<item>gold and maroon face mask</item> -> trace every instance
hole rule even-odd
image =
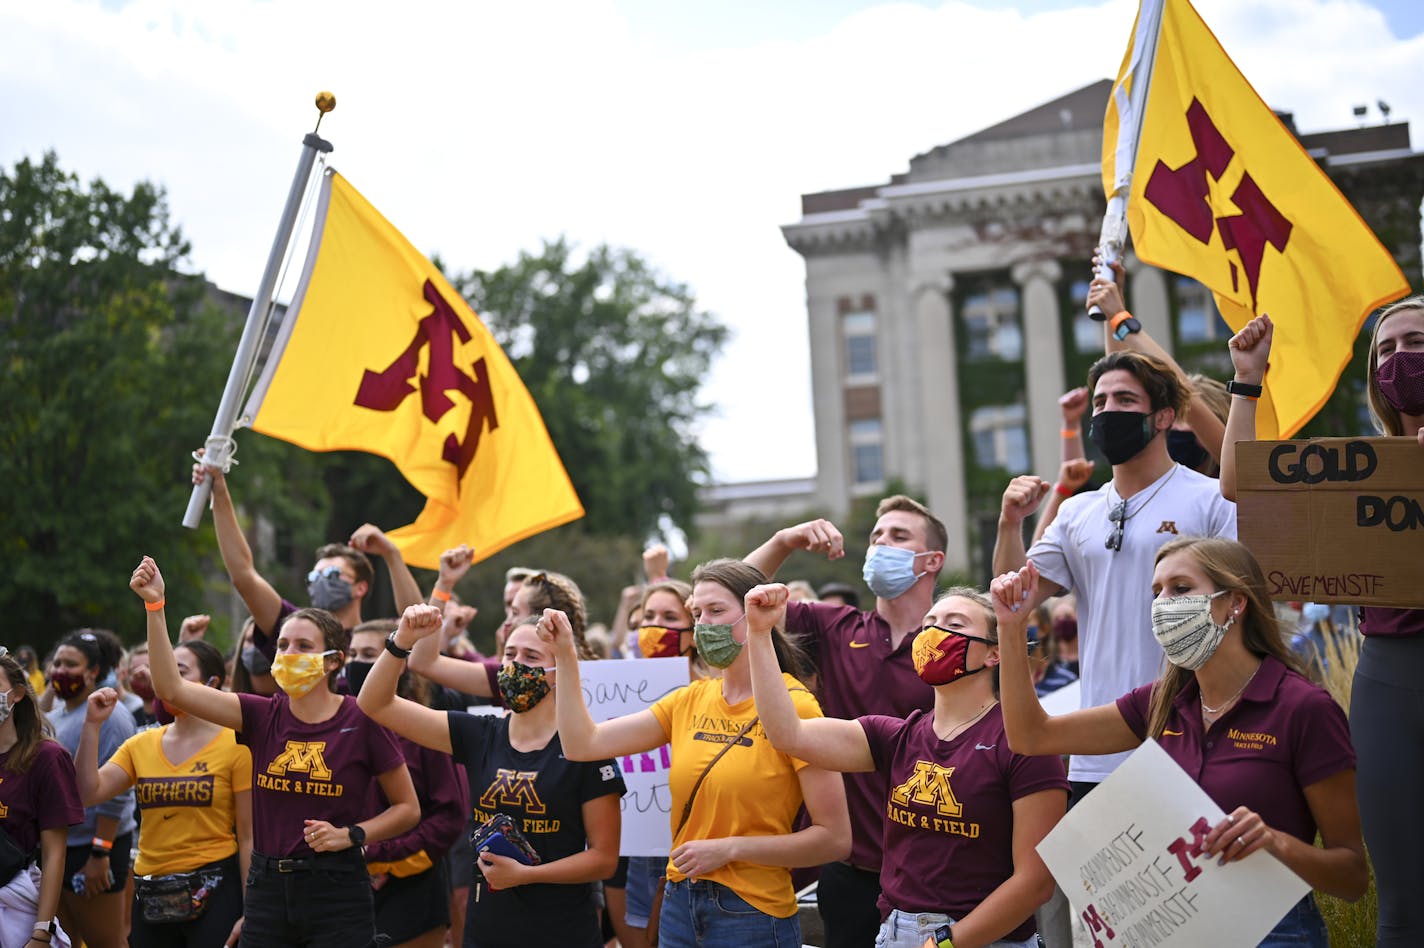
[[[961,678],[984,670],[987,665],[972,669],[967,669],[967,655],[970,641],[979,641],[987,646],[995,644],[988,639],[933,626],[924,629],[916,636],[912,648],[912,656],[915,669],[920,678],[932,686],[947,684]]]
[[[654,626],[642,626],[638,632],[640,650],[645,658],[657,658],[676,657],[684,653],[681,644],[682,635],[691,630]]]

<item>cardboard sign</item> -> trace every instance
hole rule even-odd
[[[629,659],[580,662],[579,669],[585,703],[596,723],[646,709],[667,694],[690,683],[687,658]],[[622,800],[622,829],[620,854],[626,856],[667,856],[671,849],[671,818],[672,800],[669,781],[670,755],[668,745],[651,752],[627,756],[614,761],[621,769],[627,790]]]
[[[1266,574],[1269,593],[1274,600],[1409,607],[1424,606],[1424,453],[1414,438],[1313,439],[1308,441],[1240,442],[1236,444],[1238,537],[1252,550]]]
[[[1071,810],[1036,848],[1093,939],[1095,948],[1145,946],[1256,945],[1311,888],[1264,849],[1224,867],[1204,854],[1203,839],[1225,814],[1155,741],[1149,739],[1117,770]]]

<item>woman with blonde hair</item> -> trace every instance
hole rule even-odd
[[[1418,896],[1424,888],[1424,861],[1417,855],[1424,844],[1424,811],[1416,802],[1424,792],[1424,753],[1399,753],[1400,747],[1417,748],[1424,744],[1424,609],[1369,606],[1360,608],[1360,630],[1364,638],[1351,690],[1350,729],[1359,758],[1360,812],[1377,885],[1379,909],[1376,944],[1388,948],[1411,948],[1424,943],[1424,907]],[[1413,438],[1424,451],[1424,296],[1413,296],[1388,306],[1375,317],[1367,366],[1367,396],[1376,430],[1383,436]],[[1232,400],[1227,432],[1228,444],[1255,438],[1256,399],[1246,393],[1263,385],[1274,329],[1268,316],[1255,318],[1230,340],[1229,349],[1239,388]],[[1228,500],[1237,496],[1234,451],[1223,458],[1221,491]]]
[[[995,579],[990,587],[1001,632],[1002,696],[1007,737],[1015,752],[1030,754],[1106,754],[1128,751],[1150,737],[1187,771],[1227,814],[1205,838],[1206,855],[1229,863],[1265,849],[1317,890],[1352,902],[1364,893],[1369,880],[1355,799],[1355,760],[1343,712],[1326,691],[1306,679],[1285,643],[1267,593],[1265,577],[1250,550],[1233,540],[1191,537],[1174,540],[1158,550],[1153,579],[1152,630],[1170,663],[1159,681],[1137,688],[1112,703],[1050,718],[1039,704],[1029,677],[1021,604],[1035,594],[1039,577],[1032,563]],[[1282,919],[1261,945],[1328,945],[1325,924],[1309,894]]]

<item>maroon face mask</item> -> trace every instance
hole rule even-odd
[[[912,647],[912,658],[917,674],[929,685],[938,686],[984,670],[987,665],[972,669],[967,669],[967,654],[970,641],[977,641],[989,645],[994,645],[987,639],[932,626],[918,633]]]
[[[1424,414],[1424,351],[1397,351],[1378,366],[1376,376],[1382,396],[1399,412],[1409,415]]]
[[[151,678],[147,674],[131,676],[129,684],[129,690],[143,701],[152,701],[156,698]]]
[[[1078,636],[1078,624],[1076,618],[1063,617],[1053,621],[1052,631],[1055,639],[1065,642],[1073,642]]]
[[[59,697],[66,699],[75,697],[83,693],[86,687],[86,683],[83,673],[63,672],[55,671],[51,673],[50,680],[52,686]]]
[[[172,723],[175,718],[174,714],[164,703],[161,699],[155,698],[153,704],[153,711],[156,722],[160,725],[164,725]]]

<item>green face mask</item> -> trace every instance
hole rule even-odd
[[[720,669],[728,668],[743,650],[744,645],[736,641],[733,636],[734,626],[744,620],[740,619],[735,624],[696,624],[693,630],[694,644],[699,655],[709,666]]]

